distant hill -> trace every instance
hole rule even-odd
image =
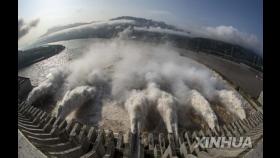
[[[149,19],[127,16],[123,16],[115,18],[106,21],[86,23],[77,23],[64,26],[55,27],[51,29],[34,44],[36,46],[52,42],[67,40],[89,38],[113,38],[119,35],[119,33],[127,29],[131,30],[128,37],[134,40],[139,40],[151,42],[159,42],[157,43],[168,41],[174,43],[177,47],[214,54],[237,62],[241,62],[251,66],[261,71],[263,66],[262,56],[258,54],[252,50],[239,45],[213,39],[203,37],[199,37],[191,35],[191,32],[184,30],[172,25],[166,24],[165,22],[157,21]]]
[[[140,18],[136,17],[126,16],[123,16],[119,17],[111,19],[109,20],[134,20],[136,22],[135,25],[135,26],[148,27],[146,28],[153,27],[160,27],[162,29],[169,29],[171,30],[184,32],[185,30],[177,28],[176,26],[166,24],[165,22],[151,20],[151,19]]]
[[[65,40],[77,39],[86,38],[111,38],[117,35],[125,29],[130,28],[135,29],[133,28],[144,29],[152,29],[163,30],[171,33],[171,32],[179,34],[183,33],[188,34],[190,33],[173,25],[169,25],[163,22],[148,19],[126,16],[114,18],[107,21],[96,22],[84,23],[77,23],[61,26],[54,27],[48,30],[45,34],[40,37],[38,41],[33,44],[38,45]]]

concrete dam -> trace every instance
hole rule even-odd
[[[21,92],[20,97],[18,107],[18,124],[19,134],[30,146],[34,150],[33,155],[40,157],[103,157],[161,157],[165,158],[170,157],[254,157],[260,153],[262,149],[263,129],[263,117],[262,106],[257,100],[253,99],[247,95],[238,87],[235,88],[247,99],[253,109],[245,119],[239,119],[226,124],[221,125],[217,124],[214,128],[205,127],[197,130],[187,130],[189,129],[180,130],[176,136],[174,133],[162,132],[143,132],[137,129],[135,133],[128,131],[124,133],[100,128],[82,123],[74,119],[67,121],[60,117],[56,117],[34,105],[28,104],[25,100],[27,94],[32,88],[28,78],[19,77],[19,88]],[[225,148],[202,148],[196,145],[199,143],[198,138],[203,138],[206,137],[223,137],[227,138],[238,137],[250,137],[253,146],[246,148],[235,148],[231,147]]]

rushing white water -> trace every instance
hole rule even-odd
[[[191,90],[189,96],[187,100],[187,104],[188,104],[195,109],[195,111],[199,113],[199,114],[207,123],[210,128],[214,128],[215,126],[218,122],[216,115],[214,112],[211,108],[209,103],[208,102],[200,93],[195,90]]]
[[[246,118],[246,114],[241,101],[235,93],[234,91],[226,90],[219,90],[221,91],[217,91],[217,102],[218,102],[222,105],[230,112],[234,115],[238,117],[240,119],[244,119]]]
[[[177,120],[177,111],[176,102],[173,96],[167,93],[164,93],[164,91],[158,100],[158,103],[157,108],[160,114],[163,119],[166,126],[168,132],[170,133],[174,133],[177,135],[178,130],[177,129],[178,125]]]
[[[58,70],[54,72],[49,74],[47,77],[47,79],[38,86],[34,88],[33,89],[29,94],[27,100],[27,101],[29,104],[33,104],[34,102],[42,97],[46,96],[47,95],[51,95],[55,94],[58,89],[59,89],[62,84],[65,77],[67,73],[66,72],[59,69]]]
[[[157,84],[152,82],[153,83],[148,83],[147,87],[146,92],[151,103],[152,104],[156,106],[156,108],[158,111],[164,122],[168,132],[171,133],[176,133],[177,135],[177,125],[178,127],[177,118],[177,102],[176,98],[169,93],[166,92],[161,90]]]
[[[133,133],[137,132],[138,125],[142,126],[142,125],[145,121],[149,109],[148,105],[149,106],[148,100],[144,92],[142,91],[132,91],[129,98],[126,100],[125,104],[125,108],[127,109],[130,119],[131,128],[131,132]]]
[[[57,115],[63,118],[64,118],[73,111],[78,108],[91,99],[93,99],[95,96],[96,90],[94,87],[86,86],[81,86],[77,87],[72,90],[67,91],[63,98],[59,103],[57,109],[58,107],[58,110]]]
[[[208,101],[215,101],[220,103],[233,114],[242,119],[246,117],[245,112],[241,102],[231,89],[230,91],[220,79],[211,71],[204,66],[188,58],[181,56],[170,43],[164,44],[150,44],[142,42],[131,41],[122,39],[124,35],[119,38],[110,40],[103,42],[92,43],[91,47],[78,58],[62,68],[62,71],[57,71],[60,73],[53,73],[51,77],[37,87],[29,94],[28,101],[32,103],[44,95],[60,93],[58,96],[62,96],[57,106],[59,110],[59,115],[65,117],[73,111],[79,108],[88,101],[96,97],[92,106],[97,102],[102,104],[105,99],[120,103],[116,106],[124,107],[127,111],[130,119],[131,132],[135,132],[138,127],[143,128],[147,122],[146,117],[150,111],[156,109],[163,121],[168,132],[178,134],[178,123],[183,120],[178,117],[179,110],[185,110],[194,109],[207,123],[210,128],[213,128],[217,122],[217,118]]]

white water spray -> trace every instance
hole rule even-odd
[[[94,87],[86,86],[79,86],[81,87],[77,87],[72,90],[67,91],[63,98],[61,102],[57,105],[58,111],[57,115],[62,117],[63,118],[64,118],[69,114],[76,109],[77,109],[88,101],[94,98],[96,93],[96,89]]]
[[[148,101],[146,95],[142,92],[144,91],[139,91],[133,90],[125,103],[125,107],[127,110],[130,118],[131,130],[132,133],[136,133],[138,128],[140,128],[143,126],[143,122],[144,123],[149,109],[148,104],[149,106]]]
[[[60,87],[63,83],[64,79],[67,74],[66,71],[58,70],[52,73],[48,74],[47,79],[38,86],[32,89],[28,96],[27,101],[29,104],[33,104],[34,102],[42,97],[43,97],[47,95],[52,95],[56,93],[56,92]]]
[[[98,93],[104,95],[99,91],[106,89],[106,95],[111,99],[117,102],[124,103],[124,106],[128,113],[131,123],[131,131],[135,133],[138,125],[144,127],[145,118],[152,108],[158,111],[164,122],[168,132],[177,134],[178,122],[183,120],[178,120],[178,107],[188,111],[190,107],[196,110],[208,124],[210,128],[214,127],[217,121],[216,115],[207,101],[218,101],[234,114],[241,118],[245,118],[245,112],[240,102],[232,92],[226,89],[223,82],[204,66],[188,58],[181,56],[171,44],[151,44],[120,39],[114,39],[106,41],[93,43],[89,51],[84,53],[84,55],[73,61],[67,67],[69,70],[65,76],[64,70],[60,72],[62,77],[57,76],[42,83],[31,92],[28,98],[29,102],[34,102],[42,96],[58,92],[64,92],[59,96],[63,96],[59,105],[61,115],[65,116],[75,109],[79,107]],[[103,96],[99,96],[97,100],[102,103]],[[58,91],[62,86],[65,90]]]
[[[194,108],[194,109],[207,123],[210,128],[213,129],[218,122],[217,121],[217,117],[211,108],[209,103],[199,92],[195,90],[192,90],[188,93],[190,93],[187,99],[187,104]]]
[[[235,93],[234,91],[228,90],[219,90],[221,91],[217,91],[217,102],[218,102],[233,114],[239,118],[240,119],[244,119],[246,118],[246,114],[241,101]]]

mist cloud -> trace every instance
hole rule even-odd
[[[170,29],[166,29],[159,27],[148,27],[150,28],[142,27],[136,27],[132,28],[135,30],[142,31],[154,32],[166,34],[170,34],[184,36],[189,36],[191,35],[187,32],[183,31],[172,30]]]
[[[239,31],[238,29],[232,26],[228,26],[220,25],[222,26],[212,27],[206,27],[204,28],[207,36],[212,37],[212,38],[224,41],[231,43],[240,45],[244,47],[249,48],[253,50],[260,52],[258,53],[262,52],[262,44],[255,35]]]
[[[125,30],[118,38],[92,43],[90,49],[77,59],[68,64],[52,75],[44,82],[32,90],[28,97],[28,101],[34,102],[47,94],[55,92],[61,97],[56,100],[62,100],[57,103],[57,109],[62,109],[64,117],[73,110],[79,108],[89,100],[94,97],[93,107],[108,100],[117,102],[119,106],[126,109],[131,120],[131,132],[136,132],[138,128],[145,127],[146,117],[150,111],[156,111],[162,119],[168,132],[172,132],[177,133],[178,121],[184,120],[189,109],[196,111],[208,125],[212,129],[217,122],[216,115],[212,109],[210,102],[217,102],[231,113],[240,118],[246,117],[243,107],[243,103],[238,99],[236,92],[229,88],[225,81],[221,80],[215,73],[204,66],[189,58],[183,57],[170,44],[154,44],[136,41],[126,40],[124,33],[129,35],[129,30]],[[225,91],[227,95],[223,95]]]
[[[203,37],[222,41],[227,42],[232,44],[236,44],[255,51],[256,52],[260,54],[262,54],[263,49],[263,45],[259,39],[254,35],[239,31],[239,30],[232,26],[228,26],[220,25],[221,26],[213,27],[212,27],[191,28],[187,30],[183,31],[167,29],[162,28],[158,27],[148,27],[150,28],[144,27],[134,27],[134,30],[144,31],[161,33],[166,34],[178,35],[182,36],[193,37]]]
[[[18,40],[24,36],[33,28],[37,26],[40,20],[41,19],[37,19],[33,20],[30,22],[26,24],[23,19],[19,19],[18,22]]]

